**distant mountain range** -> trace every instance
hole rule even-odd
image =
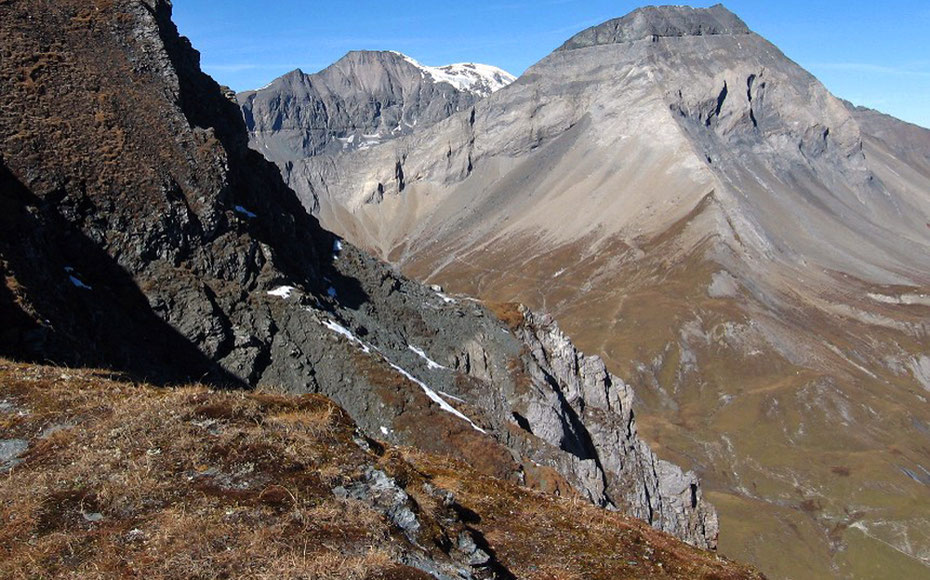
[[[353,53],[320,75],[321,80],[349,68],[345,84],[292,82],[285,76],[265,90],[239,95],[253,146],[274,161],[306,207],[326,227],[423,281],[498,302],[518,301],[553,314],[586,351],[602,356],[610,370],[636,387],[642,428],[665,456],[693,468],[702,476],[721,511],[724,553],[754,562],[773,577],[872,577],[877,565],[887,576],[914,577],[928,574],[930,526],[930,434],[930,131],[841,100],[720,4],[712,8],[650,7],[581,32],[514,82],[482,98],[430,77],[395,53]]]

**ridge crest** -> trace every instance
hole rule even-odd
[[[694,8],[686,6],[649,6],[638,9],[621,18],[611,20],[585,30],[577,34],[561,46],[557,51],[565,51],[596,46],[638,41],[650,38],[725,35],[744,35],[753,33],[740,18],[721,4],[708,8]]]

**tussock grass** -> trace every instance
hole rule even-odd
[[[198,386],[167,390],[115,381],[104,373],[0,363],[0,397],[13,401],[27,415],[4,416],[6,437],[25,438],[31,443],[23,462],[0,480],[0,577],[72,576],[89,579],[142,575],[152,578],[289,577],[361,579],[393,564],[389,525],[380,514],[358,501],[339,502],[330,491],[333,484],[350,477],[369,458],[349,440],[354,426],[341,409],[320,396],[286,397],[264,393],[215,393]]]
[[[460,534],[467,533],[484,544],[500,566],[522,579],[694,578],[753,578],[755,573],[684,544],[639,522],[583,502],[532,491],[483,474],[451,458],[373,443],[369,452],[356,445],[357,429],[345,412],[326,398],[315,396],[284,396],[272,393],[214,392],[199,386],[164,389],[133,383],[113,373],[18,364],[0,359],[0,398],[5,404],[3,437],[29,441],[22,463],[0,477],[0,578],[210,578],[391,580],[429,577],[400,563],[404,554],[417,553],[446,562]],[[360,481],[371,467],[385,472],[409,494],[420,526],[416,546],[368,502],[336,499],[332,487]]]

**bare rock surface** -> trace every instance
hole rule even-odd
[[[716,512],[704,506],[698,481],[693,473],[684,473],[680,467],[657,458],[638,436],[633,410],[634,392],[628,385],[608,371],[600,357],[586,356],[577,349],[549,316],[535,314],[523,309],[526,319],[518,334],[530,349],[530,356],[537,366],[531,370],[537,380],[534,389],[518,398],[515,412],[525,415],[525,425],[531,432],[552,444],[573,450],[577,458],[589,457],[593,468],[575,475],[585,477],[577,485],[591,496],[615,506],[632,505],[634,515],[676,535],[691,537],[706,537],[717,532],[718,526]]]
[[[5,439],[0,441],[0,471],[8,471],[17,465],[20,461],[19,457],[28,449],[28,441],[17,439]]]
[[[722,5],[718,4],[708,9],[699,9],[688,6],[649,6],[638,10],[629,16],[612,20],[586,30],[576,35],[562,46],[559,50],[571,50],[599,45],[617,44],[642,40],[656,40],[662,37],[705,36],[722,35],[747,35],[752,33],[744,22]]]

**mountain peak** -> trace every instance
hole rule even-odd
[[[579,49],[593,46],[629,42],[658,37],[671,37],[751,34],[751,30],[741,19],[721,4],[708,8],[694,8],[686,6],[649,6],[638,9],[624,17],[608,21],[580,32],[560,47],[560,51]]]
[[[413,58],[400,52],[394,51],[366,50],[354,50],[347,53],[327,69],[344,69],[348,67],[373,67],[377,69],[400,66],[414,67],[424,77],[435,83],[445,83],[460,91],[480,97],[486,96],[514,82],[517,78],[504,70],[494,66],[477,63],[460,63],[434,67],[424,65]],[[282,78],[296,78],[301,79],[307,75],[298,69],[289,73]]]
[[[345,62],[355,62],[359,61],[363,62],[382,61],[395,62],[403,60],[407,57],[401,53],[396,51],[384,50],[351,50],[333,64]]]

